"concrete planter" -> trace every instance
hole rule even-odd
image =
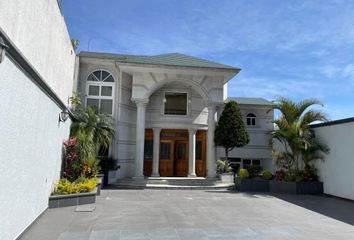
[[[321,182],[295,182],[275,181],[269,181],[269,188],[270,192],[277,193],[299,194],[323,194],[323,183]]]
[[[269,192],[269,180],[257,179],[243,179],[239,177],[236,177],[235,180],[235,189],[241,191],[245,191],[264,192]]]
[[[104,174],[97,174],[97,181],[98,179],[97,186],[97,196],[101,195],[100,194],[101,189],[103,188],[103,184]]]
[[[91,204],[96,202],[97,188],[95,188],[92,192],[86,193],[79,193],[64,195],[53,195],[49,197],[49,208],[57,208],[64,207],[81,205],[86,204]]]
[[[232,173],[224,173],[220,175],[220,178],[223,183],[233,183],[234,181],[234,174]]]

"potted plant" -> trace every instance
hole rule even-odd
[[[233,167],[229,165],[226,161],[226,160],[219,159],[218,161],[217,159],[217,173],[220,178],[222,182],[229,183],[233,183],[234,181],[234,174]]]
[[[101,157],[100,160],[100,166],[103,177],[102,187],[104,187],[108,185],[109,183],[109,171],[114,171],[119,169],[121,167],[117,164],[117,160],[111,157]]]

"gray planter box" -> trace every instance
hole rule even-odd
[[[257,179],[241,179],[240,177],[236,177],[235,180],[235,189],[241,191],[245,191],[264,192],[269,192],[269,180]]]
[[[270,181],[269,184],[269,188],[270,192],[277,193],[300,194],[323,194],[323,183],[321,182],[295,182],[275,181]]]
[[[233,183],[234,181],[234,174],[232,173],[224,173],[220,175],[220,178],[223,183]]]
[[[57,208],[64,207],[81,205],[86,204],[91,204],[96,202],[97,188],[95,188],[94,191],[87,193],[79,193],[64,195],[53,195],[49,197],[49,208]]]
[[[97,174],[98,183],[97,184],[97,196],[99,196],[102,188],[103,188],[103,184],[104,174]]]

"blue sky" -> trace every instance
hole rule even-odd
[[[331,120],[354,116],[354,1],[350,0],[292,0],[183,0],[128,0],[124,1],[110,0],[63,0],[63,11],[71,37],[79,39],[80,43],[78,50],[147,55],[178,52],[242,68],[241,73],[229,82],[229,96],[254,97],[262,97],[271,100],[278,96],[284,96],[297,101],[306,98],[317,98],[324,103],[324,110]]]

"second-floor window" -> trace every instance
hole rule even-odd
[[[256,115],[252,113],[248,113],[250,114],[247,114],[246,118],[246,122],[247,126],[255,126],[256,124]]]
[[[175,92],[165,92],[164,100],[164,114],[167,115],[187,115],[187,93]]]
[[[114,87],[115,81],[111,73],[104,70],[98,70],[93,72],[89,75],[87,79],[86,102],[86,106],[91,106],[95,108],[98,112],[103,113],[110,115],[113,115],[114,93]]]

